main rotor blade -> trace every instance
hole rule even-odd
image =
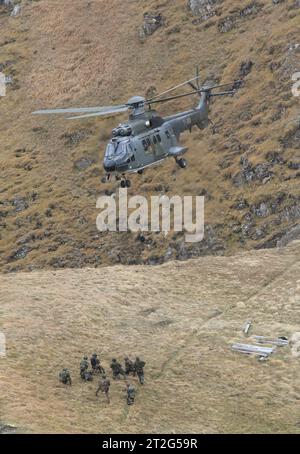
[[[217,93],[213,93],[209,95],[212,97],[221,96],[230,95],[234,95],[236,92],[236,90],[232,90],[230,91],[223,92]]]
[[[199,88],[191,82],[187,83],[195,90],[199,90]]]
[[[222,96],[226,95],[233,94],[237,91],[235,90],[234,90],[226,92],[214,93],[210,93],[211,88],[206,87],[208,88],[202,88],[202,89],[187,93],[174,96],[160,99],[152,101],[146,101],[147,104],[161,103],[166,102],[177,99],[189,96],[196,94],[203,93],[205,92],[209,94],[209,96]],[[231,85],[229,84],[223,84],[226,85]]]
[[[100,111],[93,113],[77,116],[69,117],[67,118],[68,120],[79,119],[95,117],[106,116],[110,116],[115,115],[128,111],[129,107],[127,106],[124,107],[124,106],[117,109],[108,109],[105,111]]]
[[[151,105],[151,104],[170,101],[176,99],[177,99],[195,94],[197,94],[205,92],[209,92],[214,89],[228,86],[232,85],[233,86],[241,81],[238,80],[233,82],[215,85],[210,87],[211,86],[206,86],[198,88],[192,83],[194,80],[198,80],[200,76],[198,74],[198,76],[177,86],[170,89],[150,99],[145,101],[145,104]],[[167,93],[186,84],[189,84],[195,91],[183,94],[165,98],[159,99],[155,99],[162,95]],[[217,96],[222,95],[222,94],[216,94],[213,96]],[[223,94],[225,94],[231,94],[231,92],[227,93],[227,92]]]
[[[53,109],[41,110],[33,112],[31,113],[35,115],[52,114],[60,114],[85,113],[100,112],[109,110],[110,111],[114,110],[118,110],[121,108],[125,107],[124,103],[123,105],[111,106],[88,107],[82,108],[71,108]]]
[[[229,83],[219,84],[211,86],[208,86],[204,88],[208,90],[212,90],[214,89],[228,86],[232,85],[233,86],[238,83],[239,83],[243,82],[241,80],[237,80]]]
[[[146,102],[146,103],[151,105],[151,104],[167,102],[172,100],[181,98],[193,95],[193,94],[197,94],[202,91],[210,91],[208,90],[198,90],[191,92],[174,96],[160,99],[152,101],[151,100],[147,101]]]
[[[196,70],[196,75],[197,79],[196,83],[198,91],[200,89],[200,85],[199,81],[200,77],[200,72],[199,65],[197,65]]]
[[[192,82],[199,78],[199,76],[197,76],[180,84],[169,89],[157,95],[156,95],[152,98],[146,101],[152,101],[157,98],[174,90],[190,83],[191,82]]]

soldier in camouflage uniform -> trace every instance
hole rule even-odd
[[[127,405],[131,405],[134,404],[136,392],[134,387],[132,385],[128,384],[126,389],[127,393]]]
[[[64,368],[59,374],[59,380],[65,385],[69,384],[71,387],[72,383],[71,377],[70,375],[70,371],[69,373],[68,369]]]
[[[131,375],[135,376],[136,374],[133,361],[131,361],[127,356],[124,358],[125,364],[125,371],[126,375]]]
[[[85,379],[84,374],[85,376],[86,371],[88,371],[89,364],[88,359],[88,357],[86,356],[84,356],[80,364],[80,375],[82,379]]]
[[[144,368],[146,363],[143,361],[141,361],[139,357],[136,357],[136,359],[134,363],[134,367],[139,379],[140,384],[143,385],[144,383]]]
[[[110,387],[110,383],[109,379],[106,378],[106,374],[105,376],[104,374],[99,383],[99,384],[98,388],[96,392],[96,396],[98,396],[99,391],[103,392],[105,395],[108,403],[110,403],[109,391]]]
[[[104,369],[101,365],[96,353],[94,353],[90,359],[93,373],[97,374],[97,373],[101,374],[105,374],[105,370]]]
[[[93,370],[95,369],[97,362],[97,354],[95,353],[94,352],[90,359],[91,366]]]
[[[115,379],[119,379],[121,375],[125,378],[126,378],[126,376],[125,372],[122,368],[121,364],[117,362],[118,361],[114,358],[113,358],[110,366],[112,370],[113,374],[113,378]]]
[[[93,376],[92,372],[86,369],[87,370],[82,371],[80,375],[81,375],[82,380],[87,381],[85,382],[89,381],[93,381]]]

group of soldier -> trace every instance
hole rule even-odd
[[[144,372],[145,362],[138,357],[133,361],[126,356],[124,359],[124,369],[122,366],[114,357],[112,360],[110,366],[112,373],[113,380],[118,380],[121,378],[125,379],[126,383],[127,403],[128,405],[132,405],[135,401],[136,391],[133,385],[127,382],[128,376],[138,377],[140,385],[144,385]],[[100,377],[99,385],[96,391],[96,395],[97,397],[100,391],[104,394],[108,403],[110,403],[110,398],[109,394],[110,386],[110,380],[108,379],[104,369],[96,353],[91,356],[90,361],[89,361],[87,356],[84,356],[80,363],[80,376],[83,381],[93,381],[94,375],[99,375]],[[66,385],[72,385],[72,381],[70,373],[68,369],[63,369],[59,375],[59,380]]]

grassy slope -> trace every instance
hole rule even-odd
[[[254,359],[230,351],[231,342],[253,342],[242,335],[242,328],[246,320],[253,320],[252,334],[274,336],[285,335],[292,339],[299,330],[299,265],[300,241],[284,249],[249,252],[237,255],[234,261],[224,257],[207,257],[186,262],[172,262],[154,268],[117,266],[95,269],[48,271],[2,275],[0,295],[2,328],[7,338],[7,359],[0,359],[0,420],[16,425],[22,431],[29,432],[158,433],[299,432],[299,401],[300,397],[299,360],[291,354],[291,347],[279,349],[268,362],[261,363]],[[96,383],[82,384],[78,377],[79,363],[82,355],[97,350],[106,368],[113,355],[122,360],[123,355],[139,355],[146,360],[146,385],[141,389],[136,382],[138,392],[135,406],[128,408],[124,399],[124,381],[113,383],[111,391],[112,402],[108,407],[102,398],[96,399],[94,395]],[[58,383],[57,374],[62,367],[70,367],[75,386],[65,388]]]
[[[218,32],[219,21],[250,2],[244,1],[223,2],[218,8],[218,16],[200,25],[192,24],[194,18],[186,8],[186,1],[159,2],[127,1],[78,1],[41,0],[37,2],[26,2],[21,16],[13,19],[1,13],[0,62],[8,62],[6,73],[15,75],[15,83],[8,91],[7,98],[0,98],[1,118],[0,128],[1,160],[1,212],[0,263],[3,270],[31,269],[44,267],[93,265],[163,256],[170,244],[174,246],[181,239],[156,235],[150,248],[136,241],[134,235],[97,235],[95,224],[97,213],[95,207],[96,197],[106,189],[100,182],[102,171],[101,160],[105,143],[116,120],[71,122],[50,118],[31,118],[30,113],[34,108],[104,104],[123,101],[133,94],[144,94],[151,84],[161,90],[192,75],[199,62],[203,79],[214,76],[224,81],[238,78],[241,62],[250,59],[255,63],[245,85],[234,99],[216,100],[212,108],[212,118],[219,128],[215,136],[209,130],[184,136],[183,143],[190,147],[188,158],[190,166],[187,171],[176,170],[173,161],[134,179],[132,193],[157,194],[169,189],[168,194],[199,194],[207,190],[206,222],[218,226],[218,236],[226,253],[242,248],[252,248],[282,232],[296,220],[273,222],[276,216],[272,215],[266,219],[256,218],[257,228],[264,224],[265,233],[262,239],[254,240],[240,232],[232,233],[232,226],[243,222],[247,209],[240,211],[230,208],[239,197],[245,197],[251,206],[266,197],[282,193],[298,195],[297,179],[285,179],[297,173],[286,165],[273,166],[275,177],[265,184],[254,182],[239,188],[229,178],[240,170],[240,160],[242,153],[254,164],[265,162],[267,152],[282,150],[278,140],[295,127],[298,100],[291,97],[291,73],[298,69],[287,50],[290,43],[295,44],[299,35],[299,10],[287,8],[295,2],[290,0],[274,7],[269,0],[259,2],[265,6],[260,14],[240,21],[237,28],[227,33]],[[141,44],[137,37],[137,28],[141,25],[143,11],[157,8],[167,17],[167,24]],[[73,163],[85,155],[95,163],[82,173],[75,168]],[[84,130],[85,139],[71,146],[64,135]],[[29,208],[18,213],[12,203],[16,196],[25,198]],[[162,114],[188,107],[188,102],[182,101],[163,108]],[[292,145],[283,152],[288,163],[296,157],[297,149]],[[17,260],[10,257],[26,244],[26,258]],[[277,112],[279,103],[286,110],[276,122],[270,119]],[[249,121],[240,118],[245,108],[251,111],[252,117]],[[281,66],[273,73],[269,69],[270,62],[279,62]],[[218,164],[226,158],[230,166],[222,170]],[[175,25],[180,27],[180,33],[170,33]],[[242,151],[237,149],[236,142],[243,145]],[[107,188],[113,191],[116,186],[112,184]]]

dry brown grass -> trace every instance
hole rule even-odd
[[[205,188],[211,196],[206,202],[206,222],[220,224],[226,252],[255,246],[258,242],[247,238],[241,245],[239,234],[230,233],[230,222],[242,221],[244,213],[229,208],[240,195],[253,204],[263,195],[283,192],[296,195],[300,192],[294,180],[285,179],[296,172],[279,166],[274,169],[277,176],[264,185],[254,183],[237,189],[226,176],[240,170],[240,154],[228,151],[233,139],[256,147],[248,156],[253,163],[264,162],[266,153],[280,149],[279,140],[296,116],[298,103],[291,98],[289,77],[282,81],[278,72],[271,73],[269,63],[285,59],[288,44],[297,42],[299,35],[299,10],[288,11],[291,0],[275,7],[267,0],[260,1],[264,6],[262,14],[242,23],[238,28],[226,34],[218,33],[217,22],[237,7],[244,7],[249,1],[232,0],[221,5],[221,17],[211,19],[212,26],[206,29],[205,25],[192,25],[192,16],[186,9],[186,0],[167,2],[120,1],[42,0],[38,2],[26,2],[22,15],[15,19],[1,15],[0,60],[13,62],[6,72],[13,71],[20,89],[9,89],[7,97],[0,99],[1,111],[0,134],[2,179],[0,193],[3,210],[9,212],[1,224],[0,251],[0,266],[4,270],[51,267],[52,259],[80,254],[84,264],[112,263],[120,249],[124,258],[141,256],[145,260],[151,255],[164,255],[171,240],[158,241],[150,250],[136,247],[134,236],[100,235],[99,241],[90,239],[95,233],[96,197],[106,190],[100,183],[102,152],[114,121],[69,122],[51,118],[32,118],[29,113],[36,108],[104,104],[123,101],[134,94],[142,94],[153,84],[161,90],[194,74],[195,65],[199,63],[203,80],[215,74],[222,82],[238,78],[241,61],[251,59],[255,64],[245,86],[234,99],[216,100],[212,107],[212,119],[220,125],[218,135],[212,136],[210,131],[185,136],[182,141],[191,148],[188,156],[189,168],[186,172],[175,170],[173,160],[135,180],[132,192],[150,195],[161,182],[169,187],[169,193],[196,194]],[[141,25],[143,11],[158,8],[167,18],[167,26],[160,29],[142,45],[137,38],[137,28]],[[36,238],[28,242],[31,250],[23,260],[10,261],[11,254],[20,247],[18,240],[34,230]],[[31,201],[27,210],[17,214],[10,204],[15,196],[29,197],[33,192],[38,193],[35,202]],[[89,129],[87,138],[75,146],[68,146],[62,134]],[[74,169],[73,163],[82,156],[92,157],[96,163],[82,173]],[[265,241],[289,225],[275,223],[270,225]],[[163,114],[185,108],[190,104],[184,100],[161,110]],[[244,123],[239,117],[248,103],[251,107],[253,119]],[[280,102],[286,109],[281,119],[275,122],[270,120]],[[221,170],[218,164],[229,153],[231,162],[230,168]],[[295,157],[296,149],[285,150],[286,161]],[[55,205],[50,219],[44,214],[51,203]],[[254,128],[251,121],[259,116],[263,122]],[[181,33],[168,33],[176,24],[180,26]],[[251,140],[244,139],[249,132],[254,133]],[[31,171],[23,169],[28,163],[33,167]],[[256,219],[258,227],[266,220]],[[272,56],[269,51],[272,45],[276,50]],[[15,153],[19,149],[25,149],[24,153]],[[113,191],[116,186],[112,184],[108,188]],[[82,249],[81,243],[89,246]],[[43,225],[37,229],[37,222]]]
[[[255,359],[231,352],[230,346],[233,341],[243,341],[242,327],[247,318],[253,321],[252,334],[273,336],[286,335],[291,338],[299,329],[300,242],[294,242],[288,248],[240,254],[230,258],[205,258],[182,262],[173,262],[157,267],[125,267],[119,266],[95,269],[48,271],[2,275],[0,279],[1,329],[7,336],[7,357],[0,359],[0,421],[18,425],[21,432],[88,433],[240,433],[300,432],[299,408],[300,396],[299,359],[292,356],[290,347],[279,349],[268,362],[260,363]],[[124,398],[124,381],[111,384],[111,406],[94,396],[96,384],[82,384],[78,376],[78,367],[82,355],[96,350],[100,354],[106,369],[113,355],[121,359],[124,354],[139,355],[146,360],[146,385],[138,388],[136,404],[128,408]],[[70,388],[58,384],[57,375],[61,367],[70,367],[75,384]]]

